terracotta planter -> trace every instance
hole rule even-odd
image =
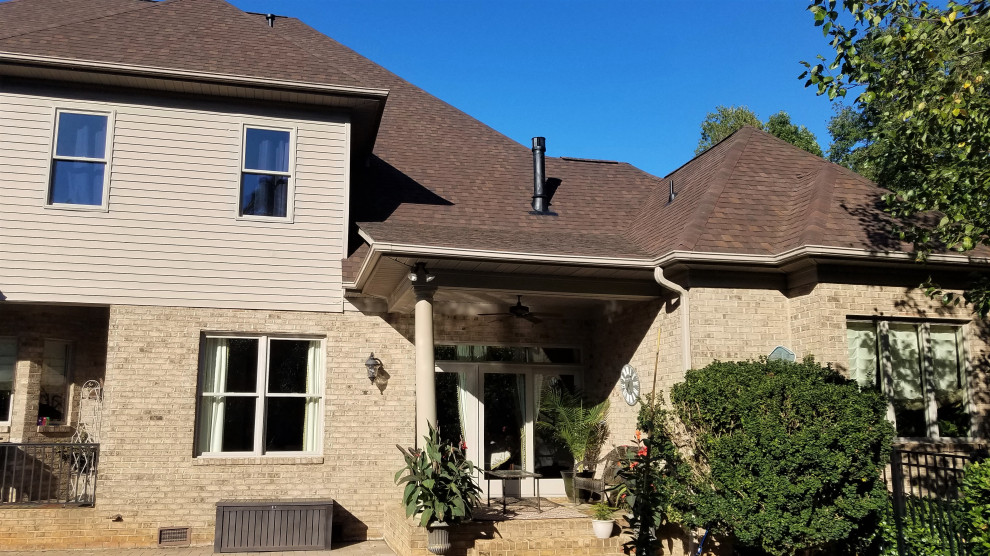
[[[442,522],[437,522],[428,526],[428,541],[427,550],[432,553],[440,555],[445,554],[450,550],[451,546],[449,538],[449,524]]]
[[[592,525],[595,536],[600,539],[606,539],[611,537],[614,527],[614,520],[592,520]]]

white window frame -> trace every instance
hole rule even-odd
[[[955,440],[970,441],[975,440],[976,426],[971,382],[972,372],[966,347],[965,336],[965,324],[958,321],[944,321],[901,319],[870,319],[849,317],[846,322],[847,326],[852,323],[873,325],[876,333],[877,352],[876,357],[876,370],[881,389],[888,402],[887,418],[896,427],[894,403],[893,369],[890,347],[889,332],[891,324],[905,324],[917,327],[922,392],[925,403],[925,422],[927,437],[896,437],[901,441],[934,440]],[[943,437],[939,436],[937,413],[938,408],[935,397],[934,357],[931,341],[931,326],[951,328],[955,330],[957,349],[958,364],[963,373],[962,387],[964,391],[963,398],[964,410],[969,418],[969,437]]]
[[[42,360],[42,377],[43,377],[45,365],[45,356],[48,344],[55,343],[63,345],[65,349],[65,364],[64,373],[65,383],[63,393],[63,418],[60,420],[53,420],[48,423],[48,426],[57,425],[67,425],[71,423],[72,411],[72,401],[71,397],[72,389],[72,382],[74,347],[71,341],[54,338],[46,338],[43,343]],[[41,377],[39,377],[38,404],[38,411],[40,412],[41,393],[40,384]],[[37,415],[35,419],[41,419]]]
[[[0,426],[10,426],[12,421],[14,388],[16,384],[16,370],[19,345],[16,337],[0,336],[0,342],[9,342],[13,344],[14,360],[11,369],[12,373],[11,388],[11,400],[7,416],[0,415]]]
[[[295,166],[298,131],[298,127],[277,126],[261,124],[243,123],[240,132],[239,149],[239,169],[236,180],[236,201],[234,209],[235,219],[240,220],[261,222],[290,223],[294,221],[295,176],[296,172]],[[241,214],[241,192],[243,177],[245,173],[259,175],[274,175],[287,177],[286,198],[286,217]],[[246,160],[245,151],[247,144],[246,138],[249,129],[289,132],[289,150],[288,172],[264,171],[246,168]]]
[[[195,440],[195,455],[200,458],[223,458],[256,457],[273,458],[323,455],[323,431],[325,420],[326,359],[326,341],[324,337],[297,335],[257,334],[207,333],[202,336],[198,380],[197,411]],[[255,397],[254,449],[250,451],[230,451],[206,452],[200,451],[200,421],[203,417],[203,400],[209,396],[224,397]],[[206,347],[206,339],[252,339],[258,341],[258,355],[255,392],[211,394],[204,391],[204,382],[207,352]],[[315,433],[316,445],[312,451],[279,451],[266,453],[263,446],[265,435],[266,399],[281,397],[318,398],[316,412],[318,416]],[[319,363],[316,372],[317,392],[313,394],[268,393],[269,344],[271,340],[281,340],[319,342]]]
[[[45,182],[44,199],[44,207],[48,209],[99,212],[108,212],[113,138],[116,111],[105,111],[71,108],[55,108],[53,119],[53,133],[50,144],[49,161]],[[52,203],[52,191],[55,161],[72,161],[99,162],[104,164],[104,172],[102,188],[102,200],[100,205],[92,205],[57,203]],[[57,146],[60,118],[62,113],[103,116],[107,118],[106,142],[104,152],[104,158],[73,157],[57,155]]]

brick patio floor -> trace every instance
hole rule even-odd
[[[0,547],[0,556],[143,556],[210,556],[214,554],[212,545],[201,547],[177,548],[105,549],[63,550],[13,551],[5,551]],[[224,553],[233,556],[390,556],[396,555],[382,540],[371,540],[336,546],[330,551],[297,551]]]

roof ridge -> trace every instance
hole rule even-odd
[[[395,82],[385,87],[391,90],[397,86],[407,86],[458,112],[506,140],[523,149],[530,150],[526,145],[512,138],[464,110],[431,93],[423,88],[397,74],[388,68],[376,62],[345,44],[312,27],[304,21],[294,16],[286,16],[286,19],[293,20],[309,29],[324,39],[331,41],[351,54],[358,57],[363,61],[374,65],[377,70],[382,72]],[[301,48],[307,48],[291,38],[296,36],[290,33],[284,33],[288,40]],[[332,56],[321,56],[322,50],[313,55],[320,60],[332,60]],[[347,72],[337,66],[333,66],[343,71]]]
[[[156,5],[174,2],[178,0],[162,0],[158,1],[138,0],[134,0],[135,4],[134,8],[109,13],[105,13],[86,18],[48,25],[9,35],[0,34],[0,42],[30,34],[44,31],[48,31],[62,27],[100,20],[105,18],[114,17],[121,14],[128,13]],[[9,3],[28,1],[26,0],[8,0]]]
[[[332,67],[337,71],[346,75],[355,80],[356,83],[363,83],[365,80],[355,75],[349,71],[329,62],[327,58],[321,56],[315,53],[291,39],[291,35],[275,30],[274,26],[265,25],[273,34],[273,36],[282,41],[290,44],[308,57],[312,59],[317,63],[326,64]],[[253,24],[255,14],[265,17],[268,15],[255,12],[248,12],[243,10],[224,0],[219,0],[228,4],[235,9],[240,12],[242,16],[251,20]],[[294,19],[301,22],[296,17],[289,16],[275,16],[284,19]],[[163,0],[166,1],[178,1],[176,0]]]
[[[706,215],[703,223],[696,218],[689,218],[678,239],[676,245],[680,248],[693,249],[698,240],[706,230],[714,209],[722,195],[729,180],[742,154],[746,149],[755,129],[750,126],[744,126],[715,145],[727,142],[735,137],[735,144],[727,145],[727,150],[708,188],[699,200],[692,215]],[[704,152],[712,152],[711,148]]]

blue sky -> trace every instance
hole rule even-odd
[[[537,1],[505,0],[232,0],[242,10],[294,16],[512,138],[527,145],[531,136],[546,135],[548,155],[622,160],[662,177],[691,158],[698,141],[700,122],[718,105],[747,105],[763,119],[780,109],[790,113],[794,122],[808,126],[825,149],[829,141],[825,126],[833,111],[829,101],[802,86],[800,60],[811,60],[827,46],[802,0],[762,0],[754,2],[710,2],[545,0]]]

